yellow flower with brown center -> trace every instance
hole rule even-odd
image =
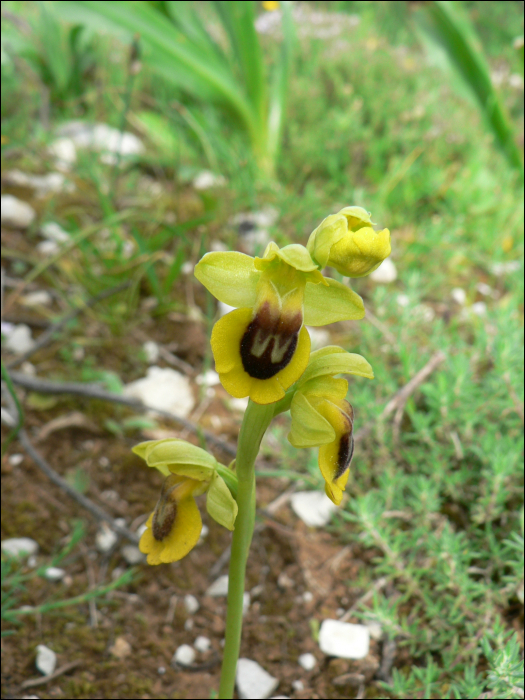
[[[139,544],[140,551],[146,554],[148,563],[153,565],[177,561],[183,558],[198,542],[202,528],[202,520],[194,497],[207,493],[207,512],[218,522],[233,531],[237,512],[237,505],[232,493],[236,488],[236,476],[202,449],[178,439],[166,439],[143,442],[134,447],[133,451],[145,460],[148,466],[156,468],[166,477],[156,506],[146,523],[146,529],[142,535]]]
[[[307,247],[313,259],[323,268],[327,265],[333,267],[344,276],[356,278],[368,275],[376,269],[391,252],[390,233],[388,229],[375,232],[369,213],[361,207],[345,207],[336,214],[328,216],[314,231],[310,236]]]
[[[346,399],[348,388],[348,381],[332,376],[341,373],[373,378],[373,372],[368,362],[360,355],[347,353],[343,349],[336,346],[329,346],[312,353],[309,365],[299,383],[291,403],[292,426],[288,438],[291,444],[296,447],[306,447],[319,446],[318,464],[325,483],[326,494],[336,505],[340,505],[349,475],[349,468],[353,453],[353,434],[354,414],[353,409]]]
[[[248,396],[255,402],[261,404],[273,403],[283,398],[285,392],[302,374],[308,363],[310,351],[310,339],[304,324],[315,326],[351,319],[361,319],[364,315],[364,308],[361,298],[345,285],[323,276],[305,247],[298,245],[289,245],[281,249],[274,243],[270,243],[262,258],[254,258],[237,252],[207,253],[195,268],[195,275],[204,286],[222,302],[238,308],[221,318],[214,326],[211,342],[216,368],[223,385],[232,396],[239,398]]]

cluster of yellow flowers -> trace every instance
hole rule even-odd
[[[219,300],[235,308],[215,324],[211,339],[216,370],[225,389],[236,398],[248,397],[257,404],[276,404],[276,412],[290,407],[292,424],[288,440],[296,447],[319,446],[319,466],[326,485],[326,493],[336,505],[340,504],[348,477],[353,448],[353,408],[346,400],[348,383],[337,374],[350,374],[373,378],[372,368],[364,358],[332,345],[312,353],[309,334],[305,326],[320,326],[344,320],[361,320],[365,313],[362,299],[346,285],[322,274],[321,269],[329,265],[345,277],[362,277],[374,271],[391,252],[389,230],[375,231],[369,213],[360,207],[347,207],[328,217],[312,232],[306,247],[295,244],[281,248],[270,242],[263,256],[253,258],[239,252],[214,252],[205,254],[195,269],[195,277]],[[133,450],[167,477],[158,502],[140,542],[140,550],[148,554],[148,563],[155,564],[179,560],[190,551],[199,538],[202,522],[193,497],[207,491],[207,508],[210,515],[227,528],[233,529],[237,510],[235,499],[235,474],[203,450],[175,439],[141,443]]]

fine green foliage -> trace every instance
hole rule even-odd
[[[513,167],[518,169],[523,174],[523,161],[515,140],[514,131],[509,122],[501,99],[493,85],[489,68],[484,58],[479,42],[471,25],[456,3],[445,0],[437,0],[424,4],[416,14],[425,42],[434,55],[442,49],[442,55],[458,73],[477,101],[481,110],[499,145]]]
[[[62,563],[67,563],[69,556],[73,554],[77,545],[84,537],[84,525],[78,520],[74,524],[69,540],[57,553],[35,568],[31,568],[25,565],[22,560],[2,554],[1,569],[1,617],[5,623],[19,627],[22,623],[23,616],[30,615],[43,615],[52,611],[85,603],[91,600],[102,598],[111,591],[129,584],[134,576],[134,571],[130,569],[106,586],[98,586],[86,592],[71,598],[51,599],[39,605],[33,606],[26,605],[20,606],[20,601],[24,596],[28,584],[38,577],[44,578],[47,570]],[[8,629],[2,631],[2,636],[16,634],[16,630]]]
[[[139,35],[145,46],[144,59],[150,67],[172,85],[198,100],[214,102],[235,119],[248,138],[261,174],[273,176],[279,150],[288,82],[293,36],[288,3],[282,2],[284,39],[271,80],[269,80],[260,41],[254,26],[255,12],[254,2],[244,0],[239,2],[212,2],[227,39],[227,49],[209,30],[192,2],[159,2],[109,3],[102,1],[63,3],[63,9],[72,20],[84,22],[95,28],[101,28],[129,36]]]

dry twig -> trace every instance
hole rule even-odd
[[[82,660],[79,659],[65,664],[56,670],[51,674],[47,676],[34,679],[26,680],[21,684],[21,688],[29,688],[34,687],[45,684],[74,669],[83,664]]]

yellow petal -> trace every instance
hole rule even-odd
[[[265,380],[253,379],[249,395],[251,400],[256,403],[265,405],[271,403],[277,402],[284,397],[285,393],[276,375],[276,376]]]
[[[243,336],[252,318],[252,309],[248,308],[242,308],[231,312],[222,317],[214,326],[211,337],[211,346],[214,357],[216,370],[219,374],[229,372],[237,366],[240,360],[240,344]]]
[[[349,466],[353,449],[353,409],[346,401],[337,402],[337,405],[331,401],[325,400],[316,405],[318,410],[330,423],[336,432],[336,438],[333,442],[321,446],[319,450],[318,463],[325,482],[325,489],[328,496],[336,505],[340,504],[349,475]]]
[[[252,385],[255,380],[247,374],[242,366],[239,354],[239,362],[231,371],[219,374],[221,382],[226,391],[231,394],[234,398],[242,398],[247,397],[250,393]]]
[[[194,499],[191,497],[180,501],[177,505],[177,515],[173,525],[169,534],[162,540],[163,548],[160,554],[160,559],[162,563],[168,563],[180,560],[189,553],[193,547],[197,544],[202,530],[202,522],[198,507]]]

